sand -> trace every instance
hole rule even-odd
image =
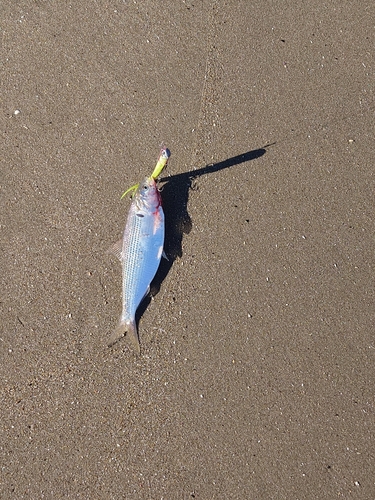
[[[191,1],[39,2],[6,0],[2,4],[0,230],[1,259],[0,410],[1,499],[318,499],[375,497],[374,336],[374,6],[368,2],[279,2]],[[120,200],[121,193],[153,170],[162,141],[173,153],[163,183],[169,261],[164,261],[154,284],[154,298],[140,308],[139,329],[142,353],[138,358],[125,341],[106,348],[121,310],[121,267],[106,251],[122,235],[130,200]]]

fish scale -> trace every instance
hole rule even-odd
[[[109,341],[110,346],[117,342],[120,338],[125,336],[133,343],[139,355],[140,347],[135,318],[136,310],[149,291],[151,282],[157,272],[163,251],[164,239],[164,215],[161,203],[161,197],[153,176],[146,178],[137,186],[129,212],[124,232],[123,239],[112,247],[112,251],[119,259],[122,265],[123,278],[122,283],[122,313],[118,324]],[[162,149],[157,166],[165,165],[169,156],[168,149]]]
[[[140,303],[149,290],[149,286],[156,272],[160,262],[159,253],[163,247],[164,239],[164,215],[160,206],[156,215],[151,213],[144,213],[135,207],[132,207],[129,214],[129,222],[126,227],[124,234],[122,250],[122,259],[124,264],[123,271],[123,311],[122,315],[123,319],[134,316],[137,308]],[[159,217],[160,230],[153,234],[153,229],[156,217]]]

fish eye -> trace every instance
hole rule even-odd
[[[148,188],[149,187],[145,184],[142,186],[143,190],[147,190]]]

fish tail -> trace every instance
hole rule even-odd
[[[139,356],[140,353],[140,345],[137,330],[136,324],[135,320],[127,320],[125,321],[121,319],[120,320],[108,343],[109,347],[113,346],[120,339],[125,336],[135,348]]]

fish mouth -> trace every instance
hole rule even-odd
[[[160,152],[160,154],[156,165],[150,177],[146,177],[143,183],[143,189],[147,189],[151,185],[156,185],[156,180],[160,175],[164,168],[166,167],[171,154],[169,148],[163,147]],[[137,183],[129,188],[122,194],[121,199],[123,199],[128,193],[132,193],[132,198],[138,190],[141,184],[142,183]]]

